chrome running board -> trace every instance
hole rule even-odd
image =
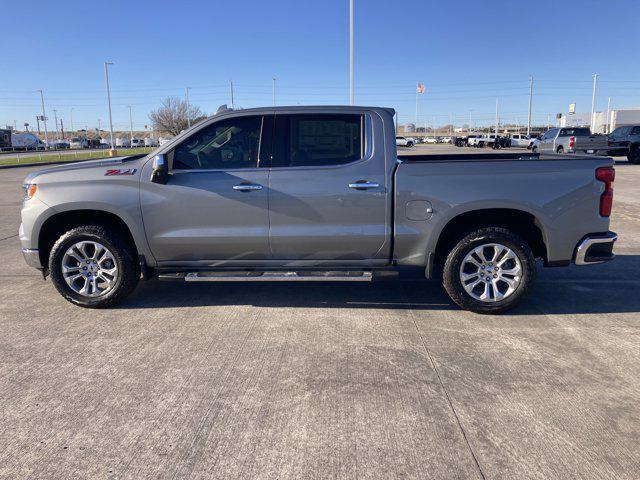
[[[161,274],[157,277],[161,280],[183,280],[187,282],[227,282],[250,281],[349,281],[370,282],[372,279],[372,272],[368,271],[329,271],[325,272],[313,271],[303,271],[299,272],[291,271],[272,271],[262,272],[248,271],[246,272],[197,272],[183,273]]]

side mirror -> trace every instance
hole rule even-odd
[[[151,182],[159,184],[166,184],[168,180],[169,174],[168,163],[165,154],[157,154],[153,161],[153,169],[151,178]]]

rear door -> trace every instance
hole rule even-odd
[[[299,265],[387,263],[389,257],[390,217],[389,196],[384,147],[384,134],[380,118],[365,111],[361,113],[339,114],[275,114],[272,166],[270,170],[269,198],[270,246],[273,258],[288,263],[292,261]]]
[[[267,136],[263,116],[245,115],[219,120],[202,128],[167,152],[171,173],[166,186],[149,182],[150,170],[143,173],[141,187],[141,204],[146,234],[152,253],[162,266],[177,264],[212,265],[253,263],[270,257],[268,237],[268,168],[260,168],[261,156],[261,135]]]

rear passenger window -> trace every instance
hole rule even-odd
[[[634,127],[631,133],[633,135],[640,135],[640,126],[635,126],[637,127]]]
[[[272,163],[272,167],[326,166],[347,164],[363,158],[363,119],[361,115],[337,115],[316,114],[312,115],[277,115],[274,136],[274,153]]]

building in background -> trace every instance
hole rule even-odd
[[[595,113],[594,129],[594,133],[605,134],[609,133],[618,127],[628,125],[640,125],[640,108],[636,109],[626,109],[610,110],[608,119],[606,111]],[[573,114],[562,114],[559,120],[559,127],[591,127],[591,112],[578,112]]]

